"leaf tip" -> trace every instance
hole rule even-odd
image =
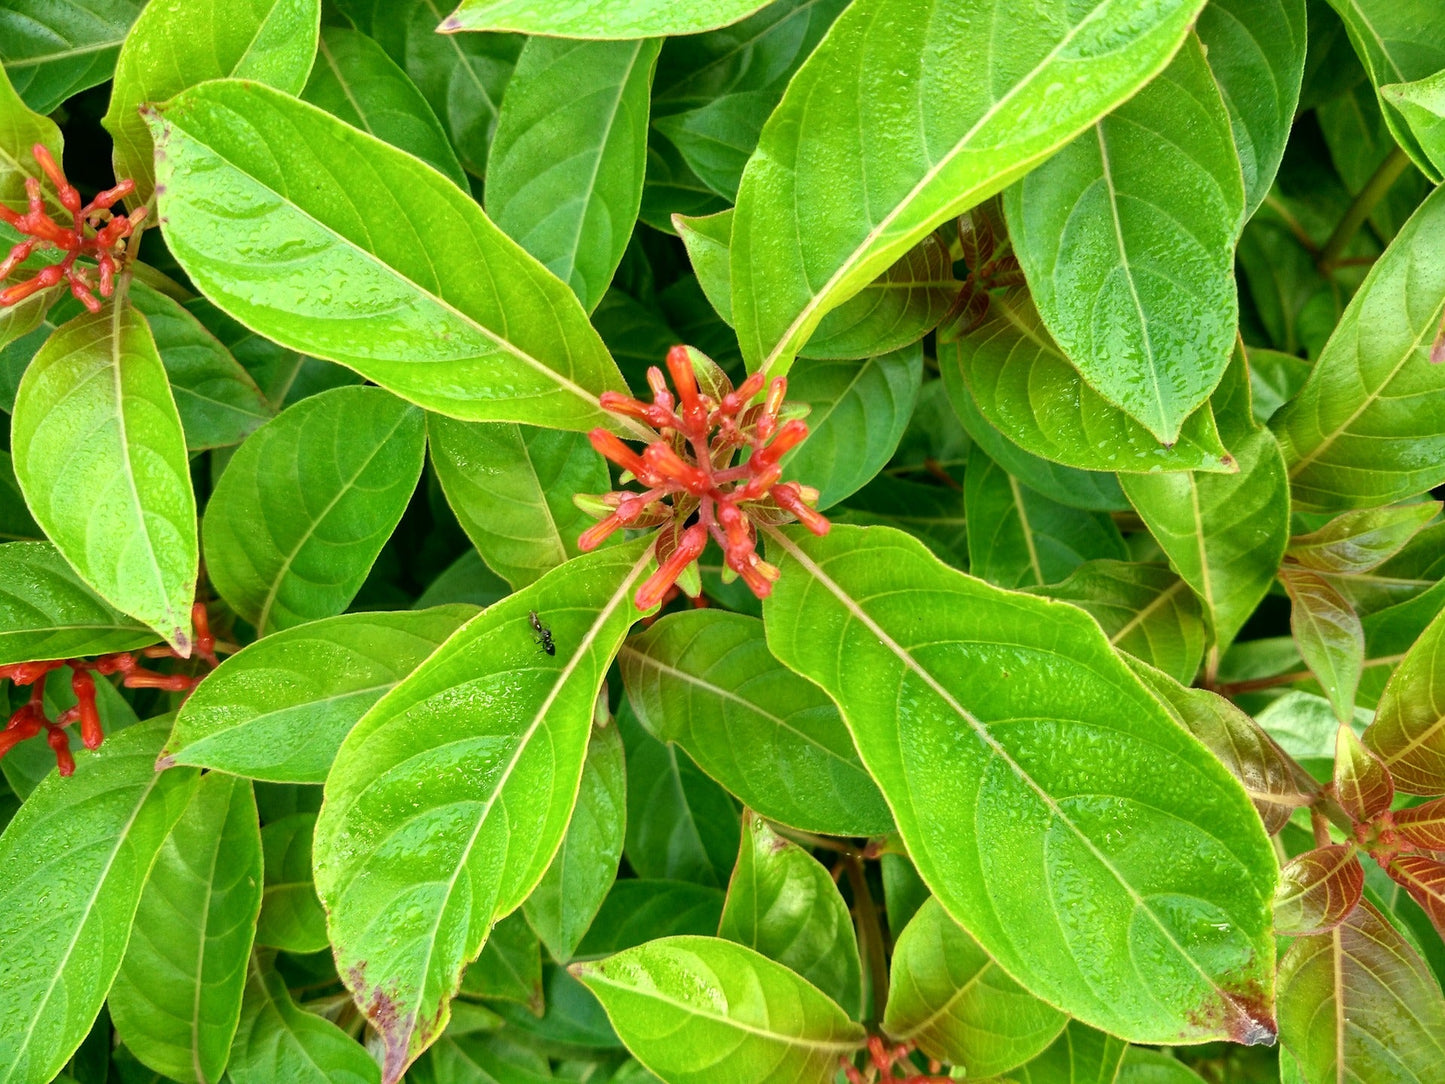
[[[159,773],[177,766],[177,762],[174,755],[164,750],[157,758],[155,764],[155,771]]]
[[[465,28],[463,23],[458,14],[455,12],[443,20],[438,26],[436,32],[440,34],[448,34],[460,31]]]

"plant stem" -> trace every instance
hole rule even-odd
[[[872,1009],[867,1022],[875,1024],[883,1018],[888,996],[889,977],[877,907],[874,903],[867,882],[863,864],[855,855],[845,855],[843,859],[854,901],[854,914],[861,951],[867,963],[872,991]]]
[[[1388,155],[1355,198],[1321,252],[1318,261],[1319,270],[1326,273],[1334,269],[1340,256],[1374,208],[1410,164],[1408,156],[1397,145]]]

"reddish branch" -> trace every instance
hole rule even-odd
[[[881,1037],[873,1036],[868,1039],[868,1050],[871,1063],[870,1072],[866,1076],[846,1058],[840,1059],[848,1084],[868,1084],[871,1080],[879,1084],[946,1084],[952,1079],[946,1076],[917,1073],[908,1058],[913,1048],[913,1043],[890,1047]],[[934,1073],[938,1073],[938,1065],[934,1062]],[[904,1071],[908,1075],[897,1075]]]

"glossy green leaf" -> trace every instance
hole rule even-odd
[[[576,954],[582,958],[611,955],[660,936],[714,934],[718,927],[725,899],[723,890],[686,881],[626,878],[615,882]]]
[[[747,19],[706,34],[670,38],[663,46],[654,87],[653,124],[673,144],[699,177],[715,191],[730,199],[735,199],[740,178],[769,114],[779,101],[791,76],[808,56],[846,4],[841,0],[775,0]]]
[[[1195,27],[1206,51],[1206,58],[1228,111],[1237,155],[1242,168],[1245,195],[1244,218],[1249,219],[1268,193],[1280,163],[1298,105],[1306,57],[1306,0],[1212,0],[1202,11]]]
[[[321,30],[315,64],[301,96],[347,123],[423,160],[465,190],[467,178],[439,120],[417,86],[375,40],[345,27],[327,26]]]
[[[654,129],[650,134],[645,179],[639,219],[657,230],[668,233],[676,232],[674,216],[708,216],[728,210],[727,201],[712,190],[693,172],[677,149]]]
[[[592,1058],[623,1055],[623,1046],[598,999],[565,968],[550,965],[545,968],[544,991],[546,1011],[538,1015],[519,1005],[500,1002],[494,1007],[520,1039],[559,1058]]]
[[[756,950],[814,985],[857,1019],[861,1017],[863,993],[859,952],[852,917],[830,873],[804,849],[774,832],[763,819],[750,812],[744,814],[742,842],[718,929],[719,936]]]
[[[731,251],[734,315],[749,368],[783,373],[827,311],[860,290],[942,222],[999,191],[1137,90],[1167,64],[1202,5],[1198,0],[1149,0],[1142,4],[1103,0],[1085,9],[1055,1],[1045,6],[1019,0],[939,4],[932,0],[864,0],[850,6],[795,76],[763,131],[739,188]],[[844,98],[844,87],[859,88],[855,96]]]
[[[159,638],[147,626],[117,611],[85,584],[51,544],[39,542],[11,542],[0,546],[0,664],[94,655],[137,648],[154,642]]]
[[[1186,684],[1192,682],[1202,661],[1207,636],[1200,604],[1184,582],[1167,569],[1153,564],[1096,559],[1080,566],[1066,579],[1054,585],[1034,589],[1039,593],[1074,604],[1095,617],[1112,644]]]
[[[468,549],[432,581],[414,605],[417,609],[456,603],[485,607],[510,593],[510,586],[486,566],[475,549]]]
[[[1381,99],[1395,108],[1409,128],[1421,152],[1437,175],[1445,174],[1445,69],[1430,76],[1409,82],[1384,84],[1380,87]]]
[[[320,0],[212,0],[205,4],[150,4],[141,12],[120,50],[109,108],[102,122],[114,139],[115,176],[134,178],[138,202],[150,199],[155,188],[154,150],[141,109],[146,104],[167,101],[183,90],[209,80],[236,77],[272,86],[288,94],[298,94],[304,86],[316,55],[321,9]]]
[[[488,565],[517,589],[578,554],[577,539],[595,520],[572,502],[573,494],[602,493],[611,489],[606,465],[582,434],[517,425],[463,422],[432,414],[427,423],[431,459],[448,502],[461,525]]]
[[[1124,560],[1129,556],[1118,530],[1108,515],[1065,507],[1027,488],[987,456],[977,444],[971,449],[965,479],[970,571],[983,579],[1010,588],[1051,584],[1063,580],[1086,561],[1103,558]]]
[[[515,912],[497,923],[488,935],[479,957],[467,967],[461,979],[459,992],[464,995],[516,1002],[526,1006],[532,1014],[541,1016],[544,1006],[542,975],[541,942],[520,911]]]
[[[44,535],[30,514],[14,474],[13,462],[8,453],[0,453],[0,542],[43,540]],[[3,627],[3,618],[0,618],[0,627]]]
[[[653,941],[600,962],[573,965],[572,970],[601,1001],[621,1039],[640,1062],[670,1084],[699,1084],[718,1081],[718,1064],[725,1062],[728,1079],[766,1084],[831,1084],[840,1059],[862,1046],[866,1035],[836,1004],[795,973],[748,948],[718,938],[672,937]]]
[[[267,823],[261,830],[261,842],[264,859],[264,886],[260,913],[256,930],[256,943],[296,953],[317,953],[329,946],[323,910],[312,880],[312,845],[316,813],[298,812]]]
[[[95,315],[83,314],[54,332],[28,367],[17,394],[11,434],[15,471],[33,516],[76,571],[112,605],[150,625],[180,652],[190,653],[190,612],[197,576],[196,510],[181,424],[164,368],[145,320],[126,304],[113,304]]]
[[[1250,347],[1247,352],[1250,374],[1253,417],[1260,424],[1267,424],[1278,408],[1296,395],[1308,378],[1311,368],[1310,363],[1303,358],[1273,350]]]
[[[379,1079],[378,1067],[364,1048],[327,1019],[297,1006],[292,1000],[283,975],[276,970],[271,956],[254,956],[249,968],[241,1017],[227,1074],[232,1084],[345,1084],[375,1084]]]
[[[1344,923],[1328,933],[1297,939],[1279,965],[1280,1038],[1297,1060],[1304,1081],[1387,1080],[1404,1084],[1424,1084],[1436,1078],[1445,1053],[1445,1003],[1438,984],[1415,952],[1369,902],[1362,902]]]
[[[1356,693],[1365,656],[1365,641],[1360,619],[1348,602],[1326,579],[1308,570],[1289,568],[1282,571],[1280,577],[1291,599],[1291,628],[1302,657],[1323,686],[1339,720],[1343,722],[1352,718]]]
[[[739,21],[764,6],[765,0],[692,0],[683,6],[663,0],[579,0],[560,7],[543,0],[461,0],[460,6],[437,28],[444,33],[460,31],[510,31],[566,38],[629,39],[698,33]]]
[[[422,411],[375,387],[337,388],[296,404],[248,438],[228,463],[205,511],[203,534],[208,575],[219,594],[262,634],[338,614],[352,601],[404,511],[420,476],[425,446],[425,420]]]
[[[112,736],[94,753],[79,758],[72,778],[52,774],[39,785],[5,828],[0,844],[0,969],[5,976],[6,995],[0,1002],[0,1081],[43,1084],[59,1072],[88,1033],[119,968],[149,869],[194,789],[197,772],[187,769],[156,773],[153,763],[167,723],[156,719]],[[46,917],[42,932],[35,925],[37,900],[43,895]],[[64,877],[54,876],[56,856],[64,856]]]
[[[614,725],[595,728],[589,742],[575,806],[563,840],[545,875],[523,905],[527,922],[534,928],[555,961],[565,963],[571,959],[615,881],[625,840],[626,796],[625,754],[620,734]]]
[[[372,705],[410,673],[475,612],[474,607],[456,604],[408,612],[347,614],[286,629],[263,638],[224,660],[184,702],[165,750],[167,760],[275,782],[322,784],[343,738]]]
[[[1366,743],[1384,760],[1398,788],[1410,794],[1445,794],[1445,612],[1440,613],[1425,629],[1393,674],[1382,695],[1375,719],[1365,736]]]
[[[257,84],[220,80],[185,92],[151,117],[159,151],[160,214],[167,242],[182,267],[218,308],[284,346],[343,364],[424,407],[471,420],[518,421],[581,429],[606,421],[595,398],[604,389],[622,387],[621,378],[577,301],[559,281],[489,221],[467,194],[411,157],[311,106]]]
[[[143,1063],[173,1079],[199,1084],[219,1081],[226,1066],[241,1009],[242,996],[262,894],[262,848],[256,805],[250,782],[214,772],[204,776],[161,850],[142,894],[123,961],[107,1003],[122,1041]]]
[[[764,816],[799,829],[840,836],[880,834],[892,826],[888,808],[857,757],[849,734],[832,702],[818,688],[781,665],[768,651],[762,622],[745,616],[712,609],[671,614],[628,641],[618,656],[628,697],[642,724],[659,741],[677,744],[715,779]]]
[[[1033,997],[998,966],[969,934],[951,919],[937,900],[928,899],[896,940],[891,968],[889,998],[882,1028],[897,1042],[915,1042],[925,1055],[965,1070],[971,1078],[1001,1074],[1034,1058],[1052,1044],[1067,1022],[1067,1015]]]
[[[1340,97],[1320,105],[1316,113],[1330,158],[1343,184],[1345,194],[1357,198],[1382,168],[1393,181],[1369,209],[1367,220],[1376,235],[1385,241],[1391,239],[1427,192],[1429,185],[1424,175],[1404,160],[1370,83],[1362,81]],[[1365,243],[1378,245],[1367,237]]]
[[[957,341],[938,345],[940,370],[950,397],[962,417],[972,406],[1009,441],[1044,459],[1084,470],[1138,472],[1193,470],[1229,472],[1235,465],[1220,442],[1211,408],[1202,405],[1183,424],[1177,442],[1163,446],[1145,427],[1090,388],[1053,341],[1024,289],[991,298],[985,323]]]
[[[31,110],[16,92],[4,68],[0,65],[0,203],[14,211],[24,211],[28,204],[24,180],[30,176],[42,176],[31,149],[37,144],[43,145],[57,161],[61,160],[63,143],[60,131],[54,121]],[[4,14],[0,12],[0,25],[3,25]]]
[[[895,527],[919,538],[941,559],[959,568],[966,568],[968,563],[967,532],[964,495],[961,490],[889,478],[877,480],[829,512],[829,517],[834,524],[883,525]]]
[[[640,540],[575,559],[472,619],[368,712],[345,739],[325,785],[327,799],[317,824],[314,861],[317,887],[327,910],[340,973],[385,1043],[384,1079],[392,1083],[445,1026],[449,1001],[466,962],[477,955],[494,920],[520,906],[543,876],[565,832],[577,792],[596,695],[607,667],[637,614],[631,596],[651,557]],[[531,611],[551,628],[556,654],[543,654],[533,638]]]
[[[1043,319],[1064,353],[1095,390],[1166,444],[1177,441],[1186,418],[1205,402],[1227,367],[1235,340],[1238,314],[1232,251],[1244,221],[1244,188],[1228,114],[1197,37],[1191,36],[1168,68],[1141,91],[1006,192],[1004,199],[1011,239]]]
[[[49,114],[69,96],[111,78],[122,41],[144,6],[146,0],[106,0],[102,3],[55,3],[51,0],[9,0],[0,10],[0,60],[20,96],[38,113]]]
[[[1076,1021],[1071,1021],[1051,1046],[1035,1059],[1009,1074],[1015,1084],[1114,1084],[1128,1048],[1121,1040],[1088,1027]]]
[[[1287,553],[1293,561],[1319,572],[1342,574],[1358,574],[1372,570],[1400,551],[1425,525],[1439,514],[1442,504],[1436,500],[1410,504],[1348,512],[1338,516],[1317,530],[1292,538]]]
[[[770,649],[782,662],[819,684],[837,701],[863,760],[890,804],[903,841],[936,898],[1006,971],[1047,1002],[1137,1042],[1231,1036],[1237,1041],[1269,1041],[1273,947],[1267,910],[1276,874],[1275,854],[1243,789],[1130,673],[1092,618],[1063,603],[1001,590],[939,564],[919,543],[893,530],[835,527],[825,539],[801,538],[797,531],[770,531],[770,555],[780,561],[781,575],[763,610]]]
[[[1318,511],[1379,506],[1417,494],[1445,481],[1445,426],[1441,426],[1445,366],[1430,364],[1429,353],[1445,307],[1445,194],[1437,190],[1421,205],[1373,267],[1343,315],[1301,392],[1270,420],[1285,453],[1294,500],[1304,509]]]
[[[408,1074],[407,1080],[416,1084],[547,1084],[555,1079],[546,1056],[532,1048],[510,1039],[507,1035],[491,1036],[453,1036],[449,1031]]]
[[[523,48],[502,105],[486,178],[485,208],[496,224],[571,288],[587,311],[595,309],[608,287],[630,237],[640,206],[646,155],[649,90],[661,42],[648,40],[603,43],[536,37]]]
[[[1203,1078],[1181,1061],[1167,1053],[1140,1047],[1129,1047],[1114,1084],[1204,1084]]]

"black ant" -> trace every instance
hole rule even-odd
[[[555,656],[555,647],[550,629],[543,623],[535,610],[529,612],[529,619],[536,636],[536,641],[549,656]]]

